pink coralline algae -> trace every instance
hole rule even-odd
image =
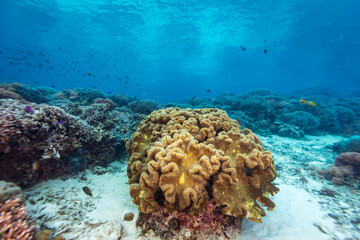
[[[241,228],[242,219],[226,215],[223,215],[220,208],[216,208],[211,201],[206,207],[204,212],[200,214],[191,215],[184,211],[180,210],[176,210],[172,211],[164,207],[159,208],[157,211],[149,214],[142,214],[141,212],[137,221],[137,226],[142,227],[144,235],[150,229],[154,231],[155,235],[159,236],[164,239],[168,238],[181,237],[178,239],[209,239],[209,236],[213,236],[216,239],[226,239],[236,232],[238,233]]]

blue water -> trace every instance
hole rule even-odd
[[[326,85],[335,89],[359,88],[360,64],[360,4],[359,0],[273,1],[212,1],[166,1],[56,0],[1,0],[0,8],[0,82],[11,82],[15,81],[35,86],[54,86],[59,90],[66,88],[97,88],[105,92],[118,93],[137,96],[141,99],[151,99],[162,102],[179,101],[192,97],[213,97],[225,91],[238,93],[255,88],[266,88],[282,93],[317,85]]]

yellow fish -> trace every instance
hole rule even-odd
[[[86,104],[87,102],[87,100],[83,99],[82,102],[82,104]]]
[[[303,100],[305,99],[300,99],[300,103],[309,105],[310,106],[316,106],[317,104],[311,101]]]
[[[317,104],[313,102],[309,101],[308,104],[308,105],[312,106],[316,106]]]
[[[304,100],[305,99],[300,99],[300,103],[307,104],[308,104],[308,101]]]

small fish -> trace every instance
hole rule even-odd
[[[111,91],[106,92],[109,94],[111,94]]]
[[[31,113],[33,113],[33,111],[30,106],[26,106],[27,111]]]
[[[243,50],[241,51],[246,51],[247,50],[244,46],[240,46],[240,48]]]
[[[63,124],[65,122],[63,121],[56,121],[55,124]]]
[[[90,72],[89,70],[87,73],[88,76],[91,76],[92,74],[91,70]]]
[[[85,194],[90,195],[88,196],[93,197],[91,190],[86,186],[81,189],[83,190]]]
[[[212,91],[209,89],[207,89],[206,92],[210,93]]]
[[[44,91],[45,90],[39,89],[38,90],[38,91],[43,93]]]
[[[266,49],[264,49],[264,54],[266,54],[268,50]]]
[[[35,84],[39,84],[39,82],[37,81],[34,82]]]
[[[303,100],[305,99],[300,99],[300,103],[309,105],[310,106],[316,106],[317,104],[311,101]]]
[[[41,166],[39,162],[39,161],[36,160],[32,165],[32,170],[34,171],[38,171],[39,170]]]
[[[310,102],[309,100],[308,105],[312,106],[316,106],[317,104],[311,101]]]
[[[265,45],[267,42],[267,40],[264,40]]]
[[[83,99],[81,103],[84,104],[88,103],[87,102],[87,100]]]
[[[53,85],[50,86],[53,88],[55,88],[55,86]]]

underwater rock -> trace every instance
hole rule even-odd
[[[227,215],[235,217],[246,218],[258,222],[265,216],[265,212],[257,202],[271,210],[276,206],[267,196],[275,193],[279,190],[271,183],[276,177],[274,162],[269,151],[265,151],[260,140],[248,129],[240,130],[240,125],[234,120],[229,118],[224,111],[217,109],[190,109],[168,108],[152,112],[140,125],[127,144],[127,149],[130,156],[127,172],[129,179],[131,197],[141,213],[153,213],[158,211],[161,205],[170,210],[177,209],[187,215],[197,214],[202,217],[210,203],[216,207],[220,207],[220,215]]]
[[[23,195],[22,190],[21,188],[14,183],[10,182],[0,181],[0,203],[4,203],[8,200],[11,199],[22,198]]]

